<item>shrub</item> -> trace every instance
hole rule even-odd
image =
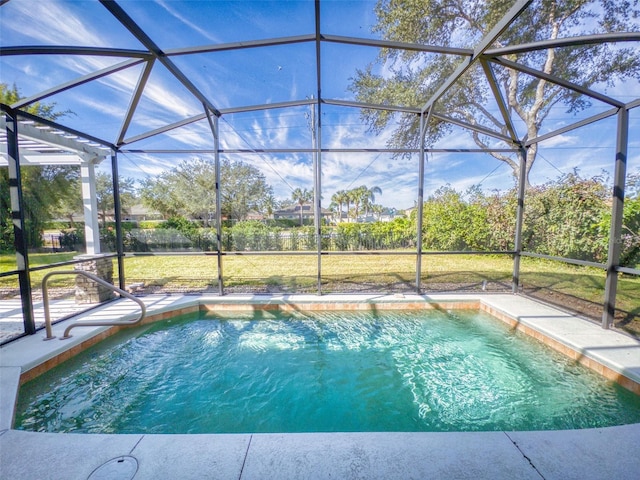
[[[254,220],[237,222],[228,232],[231,238],[232,245],[228,245],[238,251],[250,250],[253,251],[272,251],[282,247],[282,242],[280,237],[281,229],[277,227],[271,228],[259,221]]]
[[[149,230],[150,229],[161,228],[162,220],[145,220],[138,222],[138,228],[143,229]]]
[[[533,188],[527,192],[523,233],[523,249],[533,252],[555,256],[600,262],[605,261],[607,255],[608,229],[601,228],[610,211],[607,188],[602,178],[598,177],[584,179],[574,172],[541,186]]]
[[[169,219],[163,222],[155,228],[164,229],[174,229],[178,231],[187,235],[194,234],[198,231],[199,226],[196,222],[192,221],[180,216],[176,216]]]
[[[59,239],[60,243],[60,247],[65,251],[80,251],[84,250],[85,242],[84,229],[73,229],[69,230],[62,230]]]

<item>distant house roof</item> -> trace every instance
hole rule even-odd
[[[274,218],[299,218],[301,213],[300,205],[293,206],[278,210],[273,212]],[[309,204],[302,204],[302,214],[303,218],[308,218],[314,216],[314,212],[313,205]],[[322,208],[321,213],[322,216],[329,216],[333,213],[330,210]]]
[[[127,209],[127,213],[130,215],[159,215],[159,212],[152,210],[141,204],[137,204],[132,206]]]
[[[256,211],[252,211],[254,210],[250,211],[249,211],[246,216],[246,220],[263,220],[265,217],[265,215]]]

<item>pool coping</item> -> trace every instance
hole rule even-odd
[[[148,309],[149,321],[159,320],[169,315],[205,309],[230,310],[295,310],[301,306],[308,310],[392,308],[480,308],[521,331],[538,339],[609,378],[640,394],[640,341],[613,330],[604,330],[592,322],[518,295],[502,294],[461,294],[405,295],[304,295],[154,296],[142,297]],[[343,454],[329,445],[338,439],[353,449],[366,444],[375,452],[393,438],[432,445],[457,436],[461,443],[451,442],[455,452],[464,445],[472,449],[480,448],[478,444],[497,442],[500,450],[512,456],[514,447],[524,459],[535,457],[540,467],[554,456],[541,447],[564,437],[575,439],[575,446],[588,464],[598,458],[606,463],[611,473],[617,469],[619,479],[640,468],[640,460],[606,461],[601,456],[624,434],[625,450],[629,451],[629,440],[640,446],[640,424],[572,431],[527,432],[427,433],[318,434],[208,435],[206,441],[198,436],[168,436],[177,440],[166,443],[162,455],[185,448],[196,440],[213,445],[223,441],[239,441],[243,458],[260,458],[258,472],[269,472],[274,466],[273,452],[283,442],[292,442],[310,449],[310,460],[319,450]],[[51,451],[53,443],[74,443],[83,438],[87,447],[101,442],[120,446],[114,450],[134,452],[148,443],[163,442],[163,435],[116,435],[46,434],[12,430],[13,413],[20,383],[62,361],[111,334],[110,327],[84,327],[74,329],[72,339],[43,341],[44,332],[18,340],[0,347],[0,456],[2,473],[8,461],[15,467],[21,462],[4,455],[19,454],[18,446],[23,441],[33,445],[42,444]],[[116,301],[83,315],[81,319],[92,320],[110,318],[132,319],[136,316],[135,307],[124,301]],[[292,463],[278,467],[297,474],[289,478],[298,478],[300,458],[290,458]],[[499,463],[491,465],[485,452],[486,461],[477,460],[490,472],[495,472]],[[59,337],[70,320],[54,325],[53,332]],[[423,461],[413,458],[413,468],[424,469]],[[522,466],[527,472],[531,468],[539,473],[538,468],[529,461]],[[238,478],[252,478],[241,466]],[[450,455],[434,459],[440,462],[451,461]],[[341,457],[345,466],[353,462],[353,458]],[[522,449],[524,443],[534,450],[526,454]],[[588,476],[602,467],[584,470]],[[87,469],[85,464],[76,466],[79,472]],[[27,462],[22,467],[32,469],[37,467]],[[407,456],[413,450],[409,449],[400,456]],[[137,439],[132,445],[128,443],[133,437]],[[271,457],[270,462],[260,455]]]

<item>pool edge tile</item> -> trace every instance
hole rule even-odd
[[[7,430],[13,427],[14,418],[20,380],[21,371],[21,367],[0,367],[0,395],[0,430]]]

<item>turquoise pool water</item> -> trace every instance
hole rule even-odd
[[[471,431],[569,429],[606,426],[640,422],[640,398],[526,336],[511,331],[507,326],[481,312],[457,311],[386,311],[361,313],[329,312],[288,315],[259,312],[254,316],[226,318],[200,314],[185,316],[120,333],[20,388],[17,429],[56,432],[123,433],[333,432],[338,431]]]

